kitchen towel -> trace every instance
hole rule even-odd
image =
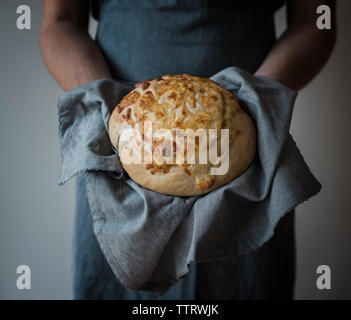
[[[265,77],[254,76],[238,68],[229,67],[210,78],[232,92],[238,99],[241,106],[253,119],[257,129],[257,151],[254,161],[244,173],[229,183],[205,195],[196,197],[182,197],[163,195],[143,188],[130,179],[124,171],[117,154],[113,149],[108,136],[108,119],[113,109],[132,88],[120,81],[100,80],[80,86],[62,95],[58,104],[62,165],[59,185],[64,183],[79,172],[85,171],[88,202],[93,216],[94,232],[104,255],[120,283],[128,289],[162,293],[188,273],[188,264],[244,254],[260,247],[272,237],[274,229],[280,218],[320,191],[321,186],[309,169],[291,136],[289,130],[296,93],[278,82]]]

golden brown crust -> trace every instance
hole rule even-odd
[[[242,173],[250,164],[254,156],[256,148],[256,135],[255,128],[251,119],[240,107],[236,98],[228,91],[210,79],[185,75],[167,75],[159,79],[152,80],[148,79],[143,82],[137,84],[135,89],[122,99],[111,115],[109,122],[109,133],[112,144],[118,150],[120,136],[125,129],[132,128],[138,129],[144,138],[144,124],[147,120],[152,122],[152,128],[154,132],[159,129],[167,129],[171,130],[180,129],[191,129],[195,131],[200,128],[205,130],[214,129],[229,129],[229,169],[226,175],[211,175],[210,171],[212,167],[211,163],[203,164],[192,164],[188,163],[182,164],[159,164],[154,161],[150,164],[126,164],[121,157],[122,165],[134,181],[147,188],[161,193],[184,196],[204,194],[232,180]],[[153,143],[153,149],[165,141],[155,139]]]

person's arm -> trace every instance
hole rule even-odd
[[[255,75],[263,75],[274,79],[295,90],[299,90],[312,80],[326,63],[334,47],[336,39],[336,31],[335,0],[290,0],[288,3],[288,27],[286,32],[280,37],[263,63],[257,71]],[[323,4],[328,5],[332,13],[332,28],[329,30],[325,29],[319,30],[316,25],[316,21],[318,17],[316,10],[318,6]]]
[[[112,78],[104,58],[98,47],[91,38],[88,33],[89,9],[89,1],[83,0],[43,0],[43,11],[40,35],[40,48],[43,59],[49,71],[53,77],[64,90],[69,90],[75,87],[88,82],[104,78]]]

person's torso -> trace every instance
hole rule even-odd
[[[106,58],[114,77],[133,82],[142,81],[148,78],[156,78],[165,74],[178,74],[187,73],[192,75],[208,77],[229,66],[236,66],[253,73],[260,65],[275,42],[274,11],[285,1],[239,0],[224,1],[218,0],[100,0],[98,16],[99,24],[96,40]]]

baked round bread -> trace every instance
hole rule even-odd
[[[221,186],[233,180],[246,170],[252,161],[256,150],[256,130],[251,118],[242,110],[236,98],[228,91],[210,79],[182,74],[184,75],[166,75],[161,78],[152,80],[148,79],[136,85],[134,90],[124,97],[111,114],[109,122],[109,135],[112,144],[119,152],[121,162],[125,170],[134,181],[145,188],[165,194],[183,196],[201,195]],[[139,161],[130,161],[125,157],[138,149],[143,151]],[[215,150],[217,156],[223,156],[218,163],[208,155]],[[206,139],[202,140],[196,134],[198,129],[205,133]],[[162,134],[150,137],[150,122],[152,126],[152,133],[157,132]],[[189,152],[195,150],[195,154],[188,158]],[[205,160],[200,161],[200,155],[205,155]],[[177,152],[185,157],[176,158]],[[221,145],[222,140],[227,141],[228,149],[225,143]],[[227,166],[220,167],[225,163],[228,158]],[[163,131],[167,131],[168,135],[162,135]],[[134,132],[126,136],[127,131]],[[208,144],[201,144],[206,140]]]

